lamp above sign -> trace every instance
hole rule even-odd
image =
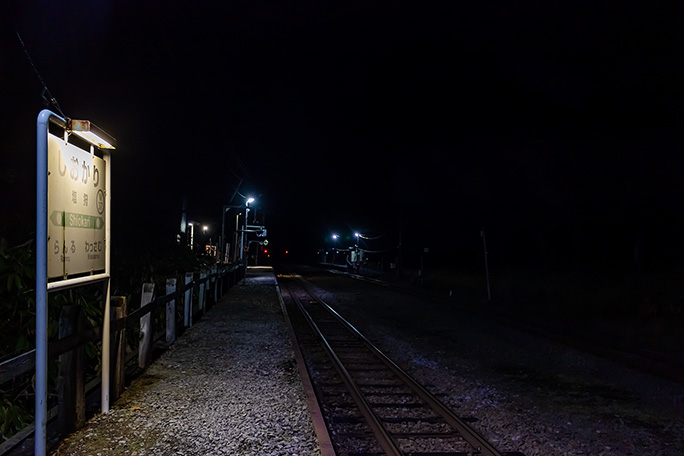
[[[91,122],[87,120],[83,120],[67,119],[67,130],[71,132],[102,149],[114,149],[116,145],[116,140],[111,136]]]

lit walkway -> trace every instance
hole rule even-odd
[[[190,329],[140,377],[133,382],[109,413],[96,416],[82,429],[65,440],[52,454],[57,455],[289,455],[319,455],[319,451],[301,382],[281,311],[273,270],[269,267],[250,267],[245,280],[231,289],[202,319]]]

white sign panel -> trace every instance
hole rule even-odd
[[[52,134],[48,134],[48,204],[47,208],[48,222],[47,278],[66,278],[71,275],[105,270],[105,201],[105,161],[80,148],[75,146]]]

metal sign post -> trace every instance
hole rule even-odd
[[[48,321],[47,298],[48,292],[106,280],[107,288],[103,323],[102,380],[102,408],[105,413],[109,407],[109,361],[110,239],[111,163],[108,149],[113,149],[115,141],[89,122],[65,119],[46,109],[40,112],[37,119],[36,252],[36,321],[35,456],[46,455],[47,427],[47,390],[48,348],[47,335]],[[72,132],[91,144],[89,152],[68,142],[68,137]],[[64,130],[64,138],[53,135],[50,131],[50,123]],[[94,146],[102,151],[102,159],[94,154]]]

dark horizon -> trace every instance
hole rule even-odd
[[[404,247],[413,252],[427,249],[469,264],[480,249],[479,230],[485,227],[494,256],[505,250],[505,262],[671,262],[682,264],[684,247],[679,234],[684,227],[679,200],[682,190],[682,105],[683,41],[677,18],[683,13],[680,5],[649,7],[637,4],[581,3],[554,5],[489,3],[477,5],[363,2],[340,5],[237,5],[169,2],[161,8],[150,2],[85,4],[73,10],[35,1],[3,3],[0,70],[5,138],[1,146],[6,162],[0,173],[1,210],[0,235],[15,244],[29,239],[35,223],[35,118],[43,106],[42,87],[17,38],[18,31],[40,75],[67,116],[89,119],[116,137],[120,146],[113,154],[113,248],[174,239],[179,227],[183,197],[188,199],[189,218],[211,225],[212,240],[221,232],[221,211],[235,192],[258,198],[257,206],[266,219],[271,246],[309,255],[326,246],[332,232],[385,234],[396,241],[400,229]]]

